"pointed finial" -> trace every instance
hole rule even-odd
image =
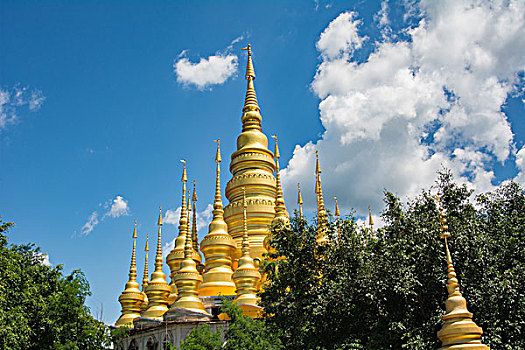
[[[217,142],[217,151],[215,160],[218,164],[219,163],[222,161],[220,151],[220,138],[216,139],[218,140],[214,140],[214,142]]]
[[[372,235],[374,231],[373,228],[374,223],[371,212],[371,208],[369,204],[368,208],[369,214],[369,224],[371,229],[371,233]]]
[[[149,235],[147,234],[145,247],[144,252],[145,250],[145,258],[144,271],[142,285],[142,291],[144,292],[148,284],[148,274],[149,276],[148,269],[148,262],[149,242]]]
[[[158,226],[162,226],[163,225],[162,220],[161,212],[162,210],[160,205],[159,207],[159,215],[157,224]]]
[[[275,174],[276,182],[276,187],[275,210],[275,215],[272,224],[276,225],[279,221],[285,225],[289,224],[289,215],[286,209],[283,196],[280,178],[279,160],[280,156],[279,153],[277,135],[271,135],[275,140],[275,149],[274,156],[276,167],[276,176]]]
[[[192,238],[193,248],[195,252],[198,252],[198,245],[197,224],[197,218],[196,203],[197,199],[196,188],[196,182],[195,180],[191,182],[193,184],[192,205],[193,214],[192,227]]]
[[[298,192],[298,196],[297,203],[299,206],[299,213],[301,219],[303,217],[303,213],[302,208],[303,200],[301,194],[300,183],[297,183]]]
[[[254,70],[251,55],[252,57],[251,46],[249,43],[248,46],[246,48],[242,48],[242,50],[247,50],[248,54],[248,60],[246,72],[245,77],[247,80],[254,79],[255,79],[255,74]]]
[[[130,273],[129,277],[131,282],[131,279],[135,280],[136,276],[136,248],[137,228],[137,224],[135,219],[134,225],[134,229],[132,239],[133,237],[133,243],[132,256],[130,269]]]
[[[441,318],[445,322],[441,329],[437,334],[442,343],[441,349],[472,348],[483,350],[488,350],[489,347],[481,343],[481,337],[483,330],[472,320],[473,314],[468,311],[465,298],[461,295],[459,282],[456,276],[454,266],[449,249],[447,239],[450,235],[445,215],[438,194],[437,198],[439,205],[440,230],[441,232],[440,236],[445,242],[448,277],[447,283],[448,297],[446,301],[446,314]]]
[[[161,221],[162,214],[162,210],[160,204],[159,207],[159,212],[158,227],[159,225],[158,231],[158,235],[157,250],[156,254],[155,265],[156,269],[162,270],[162,248],[161,237],[161,233],[162,219]]]
[[[321,169],[319,161],[318,150],[315,151],[316,159],[316,167],[315,174],[320,174],[322,172]]]
[[[334,196],[335,204],[335,214],[337,222],[337,229],[338,239],[340,243],[341,241],[341,236],[340,217],[340,212],[337,199],[337,196]]]
[[[243,112],[252,111],[260,111],[258,104],[253,82],[255,78],[255,74],[252,60],[251,45],[249,45],[243,49],[248,51],[247,65],[245,77],[248,82],[247,85],[247,90],[245,98],[245,103],[243,108]],[[249,127],[254,127],[259,130],[260,130],[261,115],[253,115],[245,116],[244,114],[242,119],[243,125],[243,129]]]
[[[184,159],[180,161],[183,163],[183,172],[181,181],[184,182],[188,181],[187,180],[186,165],[186,160]]]
[[[278,142],[277,135],[272,135],[271,137],[275,139],[275,143],[274,158],[279,159],[280,159],[280,155],[278,146]]]

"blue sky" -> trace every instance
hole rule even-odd
[[[480,2],[294,1],[248,2],[77,2],[73,3],[0,1],[0,216],[17,224],[10,234],[12,243],[35,242],[49,256],[50,264],[63,264],[66,272],[80,267],[89,279],[94,296],[88,301],[97,316],[103,304],[103,320],[112,324],[119,315],[118,297],[127,279],[133,220],[138,219],[138,247],[142,249],[146,232],[155,237],[158,205],[166,210],[163,245],[171,243],[176,234],[176,211],[180,201],[180,159],[187,158],[189,179],[197,181],[201,239],[206,233],[214,185],[214,139],[221,137],[223,189],[230,177],[227,166],[238,133],[245,88],[244,71],[246,56],[240,49],[251,42],[256,75],[255,85],[263,118],[263,131],[279,136],[285,200],[289,209],[295,207],[296,183],[301,182],[307,210],[313,209],[313,151],[320,151],[324,191],[329,208],[335,194],[343,211],[354,209],[363,216],[369,203],[379,213],[383,188],[408,197],[431,185],[442,165],[452,169],[457,179],[482,192],[509,178],[525,184],[524,72],[525,68],[525,3],[517,1],[491,3]],[[142,272],[143,252],[138,251],[139,276]]]

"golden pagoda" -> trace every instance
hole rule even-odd
[[[275,215],[272,224],[276,230],[282,229],[282,227],[290,226],[289,214],[285,206],[282,190],[280,178],[279,160],[280,156],[277,137],[276,135],[271,135],[275,140],[275,147],[274,156],[276,167],[276,187],[275,210]],[[273,253],[275,251],[270,246],[268,242],[271,236],[270,232],[265,238],[263,242],[266,250]]]
[[[279,225],[277,224],[288,225],[289,223],[289,214],[285,206],[281,184],[280,177],[279,160],[280,156],[277,137],[275,134],[271,137],[275,139],[275,148],[274,155],[276,167],[276,189],[275,210],[275,214],[274,218],[272,222],[273,225]]]
[[[194,251],[198,254],[199,254],[199,250],[198,246],[199,246],[198,240],[197,229],[197,220],[196,203],[198,199],[197,200],[196,187],[196,181],[192,181],[193,186],[192,199],[192,246]]]
[[[208,233],[201,242],[201,250],[205,258],[205,271],[203,274],[203,282],[200,287],[199,294],[203,296],[235,295],[235,285],[232,279],[232,256],[235,246],[232,238],[228,232],[228,227],[223,216],[223,208],[220,185],[220,164],[221,160],[220,147],[220,140],[217,138],[217,151],[215,159],[216,165],[216,175],[215,198],[213,208],[213,218],[210,224]]]
[[[180,267],[175,276],[174,281],[176,285],[178,293],[177,299],[173,304],[168,312],[169,314],[176,313],[178,309],[184,309],[196,313],[201,313],[206,314],[204,306],[202,302],[199,298],[199,288],[203,279],[196,267],[196,263],[193,257],[194,250],[193,249],[192,237],[189,231],[187,231],[184,254],[184,260],[181,262]]]
[[[372,237],[374,232],[373,228],[374,224],[374,223],[371,212],[371,208],[369,204],[368,208],[369,214],[369,223],[371,234]]]
[[[262,243],[269,232],[269,226],[273,221],[275,214],[276,181],[273,175],[275,168],[274,155],[268,148],[268,141],[266,136],[262,133],[261,124],[262,119],[254,87],[255,76],[252,59],[251,45],[247,45],[248,59],[245,77],[247,81],[247,88],[241,121],[242,125],[242,132],[237,139],[237,149],[231,156],[230,171],[234,177],[227,183],[225,195],[229,203],[224,209],[224,218],[228,226],[229,232],[237,246],[232,256],[234,260],[240,259],[243,233],[243,196],[241,188],[246,188],[247,219],[248,237],[251,255],[260,261],[266,251]]]
[[[146,294],[148,298],[148,308],[143,312],[142,317],[151,319],[162,320],[162,317],[168,309],[168,296],[170,295],[171,289],[166,280],[165,275],[162,269],[163,262],[162,257],[161,235],[162,219],[162,214],[161,209],[159,206],[158,231],[158,236],[157,249],[155,261],[155,269],[151,276],[151,279],[146,289]]]
[[[243,228],[242,253],[237,270],[233,274],[233,279],[237,288],[234,303],[243,310],[243,314],[253,317],[257,317],[261,309],[258,305],[259,299],[256,294],[259,289],[261,278],[258,268],[255,267],[253,258],[250,255],[250,245],[248,237],[247,218],[247,207],[244,193],[246,189],[242,188],[243,194]]]
[[[325,207],[321,181],[321,169],[318,155],[318,151],[315,151],[316,159],[316,171],[315,169],[316,183],[315,190],[317,201],[317,232],[316,241],[319,245],[327,242],[327,237],[326,233],[328,220],[328,216]]]
[[[136,237],[137,239],[136,220],[133,233],[133,242],[132,255],[129,273],[129,279],[125,286],[125,289],[119,297],[119,301],[122,307],[122,314],[116,322],[115,325],[118,327],[126,327],[133,328],[133,319],[140,317],[140,311],[141,305],[144,299],[136,280],[137,273],[136,266]]]
[[[340,212],[337,199],[337,196],[334,196],[335,204],[335,212],[334,214],[336,218],[337,230],[338,237],[339,241],[341,241],[341,237],[340,220]]]
[[[144,271],[142,283],[142,289],[141,291],[144,299],[141,305],[141,313],[142,313],[147,309],[148,303],[147,295],[146,295],[145,291],[147,287],[149,282],[148,263],[149,241],[149,237],[150,236],[146,235],[146,242],[144,252],[145,250],[145,256]]]
[[[179,233],[175,241],[175,245],[171,252],[167,255],[166,262],[170,268],[170,272],[171,284],[170,282],[171,291],[169,298],[169,303],[172,304],[177,299],[177,291],[174,279],[182,261],[184,260],[185,252],[184,254],[185,249],[186,235],[192,235],[189,229],[188,210],[188,204],[190,203],[190,199],[188,195],[188,202],[186,202],[186,183],[187,181],[186,160],[180,160],[183,164],[183,171],[181,180],[182,184],[182,200],[180,216],[178,229]],[[201,264],[201,256],[194,250],[192,245],[192,257],[196,262],[197,266]]]
[[[444,239],[446,252],[448,275],[447,287],[448,293],[448,297],[446,301],[446,314],[442,316],[442,320],[445,322],[440,331],[438,331],[437,335],[442,344],[441,350],[469,349],[470,350],[488,350],[489,347],[481,343],[482,328],[476,325],[472,319],[473,314],[468,311],[465,298],[462,296],[449,249],[447,239],[450,235],[445,215],[441,203],[439,207],[440,213],[440,220],[441,238]],[[438,201],[441,199],[437,196]]]
[[[298,197],[297,202],[299,209],[299,217],[302,218],[303,218],[303,213],[302,209],[303,201],[301,193],[300,184],[301,183],[297,183],[298,193]]]

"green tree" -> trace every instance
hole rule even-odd
[[[61,264],[53,268],[43,265],[43,258],[39,249],[32,244],[18,245],[9,245],[5,234],[13,224],[0,221],[0,348],[5,349],[101,349],[109,344],[107,327],[102,323],[94,319],[85,305],[86,297],[90,295],[89,284],[81,271],[76,270],[64,277]]]
[[[474,319],[484,330],[483,343],[498,349],[524,348],[525,304],[525,199],[523,188],[513,182],[505,183],[493,192],[473,198],[472,192],[465,187],[455,184],[450,172],[441,173],[435,186],[404,204],[393,193],[385,192],[386,208],[382,214],[385,225],[370,238],[370,230],[355,226],[355,219],[351,216],[339,222],[332,220],[327,231],[331,242],[321,247],[315,243],[316,228],[297,218],[292,219],[291,228],[274,227],[271,243],[277,251],[271,257],[283,256],[287,259],[274,260],[265,266],[268,281],[262,294],[262,305],[266,310],[267,324],[273,329],[282,331],[281,339],[287,349],[390,349],[431,349],[440,346],[436,334],[441,327],[446,295],[446,268],[443,242],[439,238],[438,210],[434,195],[440,191],[442,203],[447,213],[451,235],[449,242],[462,290]]]

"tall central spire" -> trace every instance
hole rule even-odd
[[[243,233],[243,209],[242,200],[243,196],[241,188],[245,186],[246,192],[248,239],[251,254],[253,258],[262,260],[263,255],[266,251],[263,245],[263,241],[269,232],[268,228],[275,216],[276,180],[273,174],[276,168],[273,152],[268,149],[268,139],[262,131],[261,124],[262,119],[254,87],[255,72],[253,66],[251,45],[245,48],[247,52],[247,63],[245,77],[247,81],[247,88],[241,117],[242,131],[237,140],[237,150],[231,155],[230,171],[233,176],[226,186],[226,197],[230,203],[224,208],[224,219],[228,225],[229,233],[233,237],[236,247],[232,256],[234,260],[240,259]]]

